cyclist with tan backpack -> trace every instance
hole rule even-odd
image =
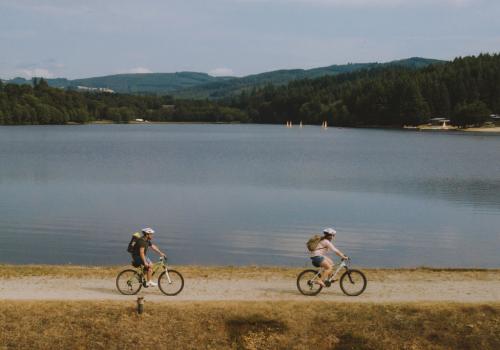
[[[332,244],[332,242],[337,232],[332,228],[327,228],[323,230],[323,236],[319,235],[315,235],[309,239],[307,243],[307,247],[310,252],[311,262],[315,267],[321,267],[325,270],[320,279],[315,282],[323,287],[325,287],[323,280],[327,279],[333,271],[333,263],[332,259],[325,255],[332,250],[337,255],[343,259],[349,258],[344,254]]]

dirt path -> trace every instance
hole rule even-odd
[[[485,274],[476,277],[462,273],[401,273],[393,273],[367,273],[368,286],[364,294],[358,297],[348,297],[343,295],[338,284],[324,290],[315,300],[347,302],[404,302],[427,301],[476,302],[500,302],[500,272]],[[266,276],[262,278],[239,276],[235,275],[224,279],[195,277],[186,276],[185,289],[176,297],[166,297],[156,288],[142,289],[139,294],[145,296],[148,300],[161,301],[217,301],[240,300],[250,301],[279,300],[312,300],[302,295],[297,290],[294,278]],[[38,277],[0,278],[0,299],[9,300],[126,300],[135,299],[137,296],[123,296],[117,292],[113,278]]]

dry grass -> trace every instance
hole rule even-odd
[[[436,279],[443,280],[500,280],[500,269],[477,269],[437,268],[421,267],[419,268],[387,269],[362,269],[371,281],[388,281],[395,280],[402,281]],[[201,266],[186,265],[174,267],[181,271],[186,278],[235,279],[260,279],[279,278],[294,279],[303,268],[297,268],[270,266]],[[0,265],[0,278],[13,278],[38,276],[55,277],[88,278],[114,278],[122,270],[131,266],[86,266],[64,265]]]
[[[500,304],[481,305],[447,304],[344,304],[321,302],[268,302],[150,303],[146,302],[144,315],[136,315],[134,301],[128,303],[92,302],[16,302],[2,301],[0,307],[0,349],[210,349],[500,349]]]

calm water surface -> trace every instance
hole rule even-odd
[[[174,264],[265,264],[302,266],[308,262],[304,243],[310,235],[326,226],[334,226],[338,231],[337,245],[362,266],[430,266],[500,267],[500,135],[437,133],[307,127],[288,129],[281,126],[238,125],[95,125],[91,126],[40,126],[0,127],[0,253],[0,263],[25,263],[121,264],[129,261],[125,249],[132,232],[146,225],[157,229],[156,242],[168,252]]]

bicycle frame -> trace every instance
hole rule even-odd
[[[160,272],[164,269],[167,279],[169,283],[173,283],[172,282],[169,275],[167,266],[164,259],[161,257],[158,262],[153,263],[152,270],[152,276]],[[144,274],[143,266],[137,267],[137,271],[142,278],[144,278],[145,272]]]
[[[335,271],[326,281],[331,282],[329,283],[336,281],[335,277],[336,277],[342,268],[344,268],[347,270],[349,270],[348,260],[342,260],[339,265],[337,269]],[[319,279],[322,273],[323,273],[324,269],[325,268],[321,267],[317,274],[314,277],[311,281],[315,281],[318,277]]]

